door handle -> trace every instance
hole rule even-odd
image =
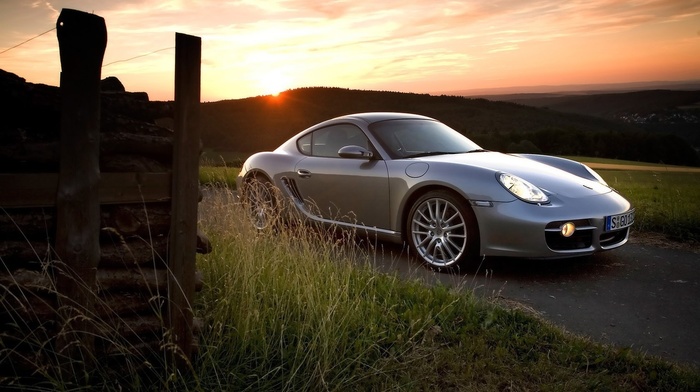
[[[307,178],[311,177],[311,173],[309,170],[303,169],[297,169],[297,171],[296,171],[300,178]]]

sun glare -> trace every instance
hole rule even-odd
[[[263,95],[268,95],[278,96],[280,93],[289,88],[290,80],[285,76],[279,73],[270,73],[261,78],[260,83],[262,90]]]

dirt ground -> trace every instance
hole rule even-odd
[[[618,164],[595,163],[587,162],[582,162],[594,170],[621,170],[644,171],[654,171],[677,172],[685,172],[696,173],[700,172],[700,168],[673,166],[630,165]]]
[[[640,245],[646,245],[660,248],[678,250],[694,253],[700,255],[700,243],[694,242],[679,242],[671,239],[660,233],[647,233],[633,232],[628,243]]]

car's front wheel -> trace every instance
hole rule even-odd
[[[437,190],[426,193],[416,200],[409,213],[407,224],[407,238],[411,247],[425,264],[430,267],[442,271],[455,270],[466,265],[469,260],[475,257],[478,245],[478,229],[473,211],[462,198],[447,190]]]
[[[262,230],[272,226],[279,216],[279,212],[277,208],[276,190],[272,183],[264,176],[258,175],[247,180],[245,185],[243,202],[253,224],[257,229]]]

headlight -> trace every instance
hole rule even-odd
[[[547,196],[538,188],[532,184],[516,176],[505,173],[499,173],[497,177],[502,186],[503,186],[510,192],[517,197],[525,201],[533,203],[546,203],[549,201]]]

